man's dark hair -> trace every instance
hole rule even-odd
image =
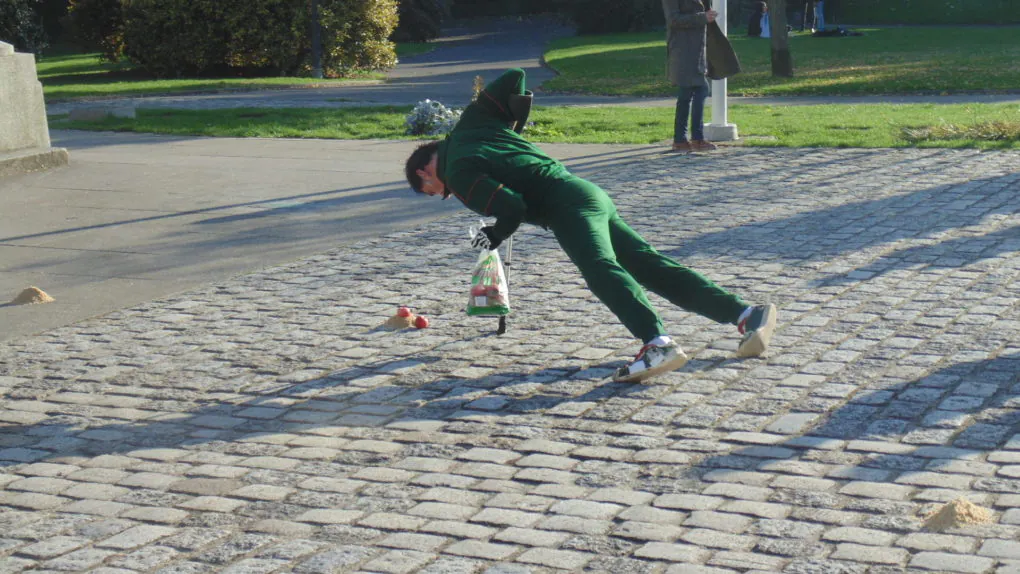
[[[423,170],[430,161],[432,156],[438,150],[439,141],[431,141],[423,144],[414,150],[406,162],[405,169],[405,174],[408,182],[413,190],[418,193],[423,193],[421,189],[422,183],[422,179],[417,173],[418,170]]]

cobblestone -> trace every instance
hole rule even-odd
[[[678,544],[671,544],[656,542],[651,542],[641,547],[635,552],[635,556],[655,560],[665,560],[675,562],[689,562],[693,563],[702,562],[711,555],[711,551],[694,545]]]
[[[836,549],[830,556],[832,559],[878,564],[900,565],[907,559],[908,554],[905,550],[892,548],[884,548],[872,546],[866,546],[855,544],[846,543],[844,544],[839,544]]]
[[[81,538],[62,536],[57,536],[20,549],[18,553],[29,558],[40,559],[49,559],[66,553],[88,544],[89,540],[85,538]]]
[[[534,548],[524,552],[517,560],[521,562],[541,565],[564,570],[575,570],[581,568],[591,560],[594,556],[590,554],[564,550],[556,550],[544,548]]]
[[[447,553],[476,558],[498,561],[508,558],[516,553],[521,548],[515,545],[482,542],[473,540],[465,540],[451,545],[443,551]]]
[[[124,531],[97,544],[96,546],[124,550],[148,544],[175,533],[177,529],[158,526],[140,525]]]
[[[475,218],[465,213],[49,331],[0,344],[0,571],[323,572],[699,572],[883,574],[902,571],[1010,572],[1020,560],[1020,446],[1016,394],[1020,387],[1020,178],[1017,153],[956,150],[800,150],[733,148],[699,156],[633,155],[589,175],[610,192],[628,221],[662,250],[749,299],[775,301],[781,313],[769,357],[734,361],[735,331],[652,298],[692,360],[686,368],[643,385],[613,384],[607,378],[634,350],[632,337],[596,302],[547,232],[531,227],[518,231],[511,329],[491,338],[492,323],[463,315],[460,281],[475,259],[459,235]],[[923,514],[961,496],[997,510],[993,522],[936,533],[923,529]],[[402,303],[432,318],[430,329],[389,332],[375,328]]]
[[[912,558],[909,565],[913,567],[931,570],[970,573],[980,573],[989,570],[994,563],[992,559],[955,554],[949,554],[942,552],[922,552]]]

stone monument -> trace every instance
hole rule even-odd
[[[0,42],[0,177],[66,165],[68,161],[67,149],[51,147],[46,113],[41,83],[38,81],[34,56],[26,53],[16,53],[10,44]]]

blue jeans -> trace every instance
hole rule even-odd
[[[674,133],[674,143],[680,143],[688,141],[688,116],[690,116],[691,130],[691,140],[704,140],[703,126],[704,110],[704,102],[708,94],[708,86],[690,86],[688,87],[680,87],[676,107]]]
[[[820,30],[825,30],[824,15],[824,2],[821,0],[817,0],[814,5],[814,24],[815,29]]]

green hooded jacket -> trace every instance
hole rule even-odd
[[[525,72],[516,68],[508,70],[482,90],[474,101],[464,111],[456,126],[439,146],[437,176],[444,184],[448,193],[453,195],[467,207],[480,215],[496,217],[493,233],[501,240],[506,239],[524,222],[547,227],[547,209],[555,183],[573,177],[562,164],[513,131],[513,118],[509,112],[508,97],[525,94]]]

